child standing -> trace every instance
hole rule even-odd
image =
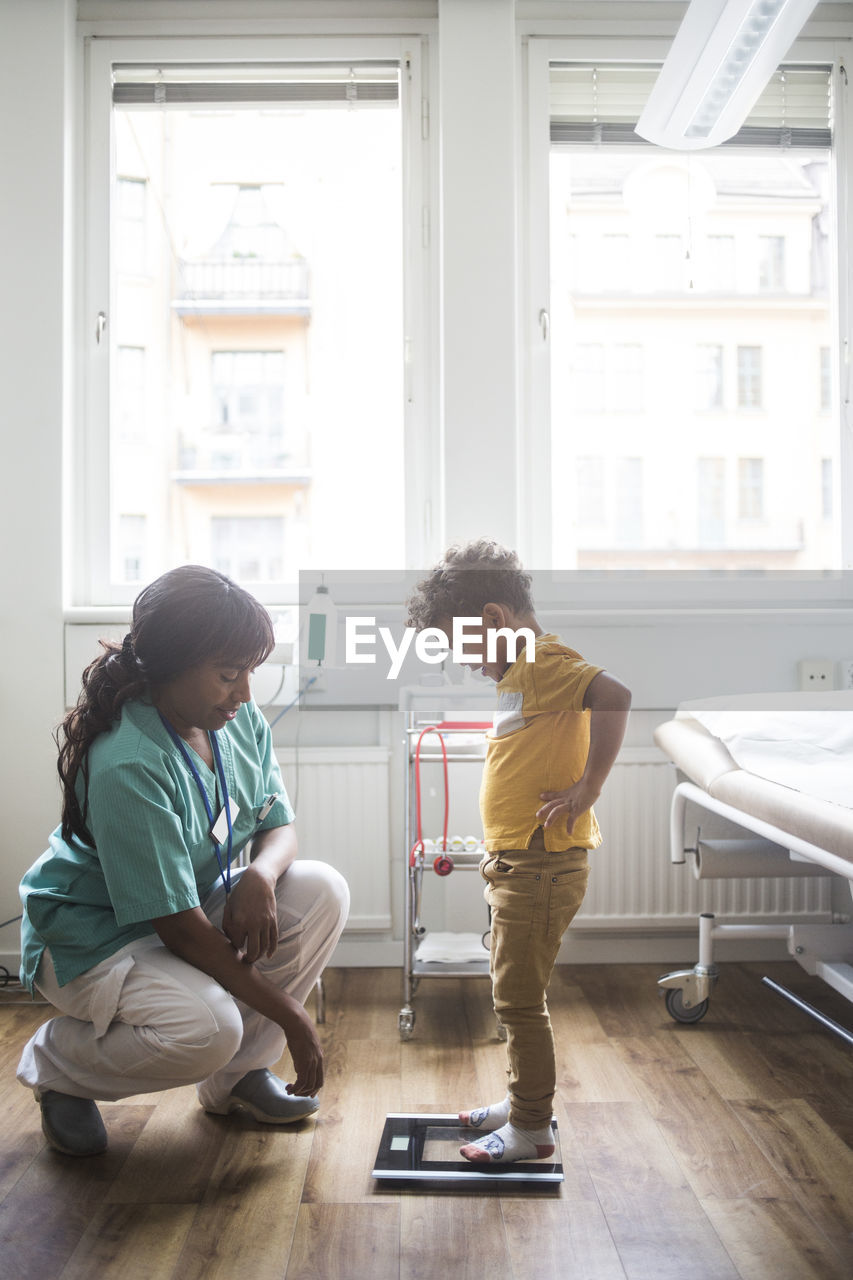
[[[556,1082],[555,1052],[546,993],[563,935],[583,901],[589,872],[587,854],[602,842],[593,808],[623,740],[631,699],[626,686],[602,669],[587,663],[553,634],[545,634],[535,618],[530,575],[524,572],[516,553],[483,539],[449,551],[408,600],[409,626],[438,627],[450,636],[454,618],[479,619],[465,624],[466,664],[496,681],[498,698],[481,787],[480,802],[487,854],[481,866],[491,913],[491,971],[495,1011],[507,1032],[508,1092],[503,1101],[459,1112],[460,1122],[486,1135],[462,1147],[461,1154],[470,1161],[504,1163],[553,1155],[551,1121]],[[530,660],[523,641],[515,657],[511,633],[526,627],[536,638]]]

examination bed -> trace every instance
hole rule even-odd
[[[674,718],[657,727],[654,740],[680,771],[671,807],[670,854],[673,863],[690,863],[697,878],[833,875],[844,878],[853,896],[853,690],[815,694],[747,695],[682,704]],[[660,979],[670,1014],[679,1022],[696,1022],[704,1016],[718,972],[713,960],[713,942],[725,938],[781,938],[800,965],[853,1002],[853,928],[846,910],[830,923],[718,923],[710,912],[699,916],[699,961],[692,969],[676,971]],[[853,1043],[853,1035],[766,978],[766,983]]]

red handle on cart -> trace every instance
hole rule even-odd
[[[414,866],[417,855],[424,852],[422,832],[420,769],[420,755],[423,738],[429,733],[433,732],[437,734],[442,751],[444,780],[444,822],[442,847],[446,854],[449,810],[449,782],[447,753],[444,740],[438,725],[428,725],[420,732],[415,751],[415,770],[417,838],[410,852],[410,867]],[[438,874],[446,875],[454,868],[450,859],[450,867]]]
[[[432,727],[438,730],[487,730],[493,727],[492,722],[458,721],[445,721],[439,723]]]

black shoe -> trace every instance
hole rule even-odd
[[[38,1099],[41,1108],[43,1133],[51,1147],[64,1154],[76,1156],[94,1155],[103,1152],[107,1146],[107,1134],[95,1101],[48,1090]]]

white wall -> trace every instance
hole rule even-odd
[[[0,239],[0,385],[2,392],[3,465],[0,469],[0,699],[3,729],[0,751],[3,814],[0,841],[0,921],[18,913],[17,880],[44,845],[56,821],[58,797],[52,731],[62,712],[62,519],[61,514],[63,430],[67,400],[67,226],[69,207],[65,199],[70,117],[68,106],[74,15],[74,0],[0,0]],[[17,943],[14,927],[0,931],[0,952]]]
[[[59,812],[51,731],[62,715],[62,450],[75,334],[70,322],[68,230],[72,174],[69,159],[73,78],[81,69],[73,0],[0,0],[0,152],[4,163],[0,204],[0,367],[6,464],[0,471],[0,514],[3,554],[0,570],[0,690],[4,729],[1,766],[3,815],[0,843],[0,921],[17,913],[19,876],[44,847]],[[518,0],[428,0],[242,3],[240,28],[224,0],[188,3],[82,0],[79,15],[114,33],[138,33],[150,17],[160,32],[210,31],[212,16],[237,29],[295,30],[316,19],[326,31],[364,29],[428,30],[438,17],[437,35],[440,145],[440,223],[442,237],[444,465],[448,540],[489,531],[511,543],[517,540],[523,515],[514,500],[496,505],[490,478],[495,467],[514,468],[519,361],[515,340],[517,283],[516,204],[520,168],[515,125],[518,56],[515,17],[532,9]],[[797,656],[852,657],[853,635],[849,615],[805,609],[759,622],[747,615],[710,615],[684,622],[650,614],[623,627],[591,619],[570,630],[580,649],[639,686],[637,733],[647,741],[658,708],[663,715],[681,698],[760,687],[794,687]],[[543,3],[541,25],[609,8],[596,4]],[[322,718],[329,737],[350,740],[353,721],[332,713]],[[14,948],[12,931],[0,934],[0,953]],[[671,27],[681,6],[660,5]],[[615,8],[640,14],[641,4]]]
[[[516,51],[514,0],[441,0],[439,7],[439,79],[441,143],[441,175],[443,408],[445,429],[445,528],[448,541],[463,541],[488,533],[507,544],[516,543],[518,526],[512,488],[497,503],[487,475],[493,466],[515,469],[517,401],[516,282],[516,241],[513,197],[517,184],[515,105]]]

